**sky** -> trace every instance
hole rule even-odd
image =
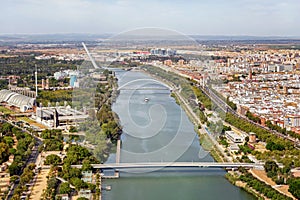
[[[259,36],[300,36],[300,1],[298,0],[0,0],[0,34],[8,34],[71,33],[84,33],[101,34],[108,33],[117,34],[117,33],[143,27],[156,27],[174,30],[187,34],[208,35],[236,35]]]

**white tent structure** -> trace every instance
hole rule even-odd
[[[35,98],[30,97],[17,93],[13,92],[9,90],[1,90],[0,93],[0,102],[4,102],[11,106],[19,107],[21,112],[25,112],[28,110],[32,109],[35,104]]]

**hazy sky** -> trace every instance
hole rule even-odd
[[[0,0],[0,34],[7,33],[115,33],[141,27],[157,27],[177,30],[177,31],[188,34],[213,35],[232,35],[279,36],[300,36],[300,0]]]

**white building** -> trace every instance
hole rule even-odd
[[[242,143],[243,141],[242,137],[234,132],[235,131],[226,131],[225,134],[226,138],[234,143]]]

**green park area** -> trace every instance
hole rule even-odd
[[[0,113],[7,114],[13,114],[14,112],[7,108],[3,106],[0,106]]]

